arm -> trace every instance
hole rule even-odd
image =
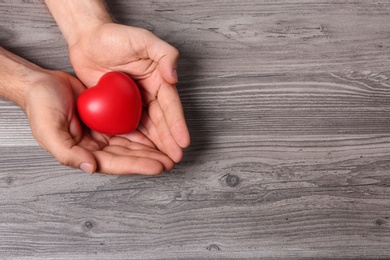
[[[37,80],[42,71],[39,67],[15,55],[0,47],[0,96],[13,102],[25,109],[26,105],[25,101],[28,89],[28,83]]]

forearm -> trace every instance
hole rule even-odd
[[[54,0],[45,0],[45,2],[52,15],[56,21],[68,44],[70,46],[77,42],[81,35],[86,32],[89,31],[103,23],[113,22],[104,4],[103,0],[66,0],[62,1]]]
[[[13,102],[25,109],[25,102],[28,89],[31,84],[44,70],[40,67],[0,47],[0,96]]]

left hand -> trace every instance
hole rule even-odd
[[[190,138],[184,116],[182,105],[175,85],[178,81],[176,69],[178,57],[178,51],[173,47],[145,29],[111,23],[103,23],[86,32],[69,47],[70,60],[79,79],[88,87],[95,86],[102,74],[113,70],[125,72],[136,80],[140,88],[143,101],[146,107],[138,130],[150,139],[159,149],[170,157],[173,161],[178,162],[182,159],[183,154],[182,149],[188,146],[190,142]]]

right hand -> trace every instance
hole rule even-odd
[[[136,80],[140,88],[145,108],[139,130],[155,144],[158,149],[166,154],[175,162],[179,162],[183,156],[183,148],[188,147],[190,143],[190,136],[186,123],[180,98],[175,85],[178,81],[176,71],[178,56],[178,51],[172,46],[160,39],[152,33],[144,29],[112,23],[104,23],[83,33],[77,41],[69,46],[70,59],[77,77],[88,87],[94,86],[105,72],[116,70],[126,73]]]

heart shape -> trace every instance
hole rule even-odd
[[[142,113],[142,101],[139,89],[135,82],[127,75],[121,72],[112,71],[103,75],[98,82],[97,85],[82,92],[77,101],[77,108],[79,116],[84,123],[90,128],[101,133],[112,135],[126,134],[135,130],[138,126]]]

